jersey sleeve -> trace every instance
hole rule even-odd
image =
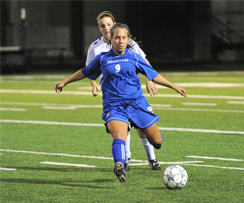
[[[100,76],[102,72],[100,67],[101,67],[100,61],[101,57],[101,55],[97,55],[94,59],[90,61],[90,62],[85,68],[81,69],[82,72],[84,76],[90,79],[95,80]]]
[[[87,55],[86,62],[86,66],[88,66],[88,65],[92,60],[93,59],[94,59],[96,55],[95,54],[95,50],[93,48],[92,44],[91,44],[88,50]]]
[[[134,40],[130,39],[130,44],[132,48],[132,51],[142,56],[143,60],[146,56],[146,54],[144,52]]]
[[[145,61],[141,56],[142,55],[137,55],[138,58],[137,63],[137,72],[139,72],[146,76],[150,81],[155,78],[158,74],[156,70]]]

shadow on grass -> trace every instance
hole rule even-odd
[[[75,187],[84,187],[102,189],[114,189],[114,187],[110,187],[98,186],[83,184],[84,183],[108,183],[115,182],[117,178],[111,179],[96,179],[89,181],[72,181],[74,180],[66,181],[68,180],[53,181],[37,179],[19,179],[1,178],[0,181],[3,182],[15,183],[34,184],[54,185],[70,186]],[[13,167],[13,166],[10,168],[14,168],[18,170],[32,170],[30,171],[39,170],[45,171],[64,172],[89,172],[93,173],[102,172],[114,172],[110,169],[106,168],[60,168],[40,167]]]
[[[114,189],[114,187],[95,186],[91,185],[86,185],[88,184],[83,185],[82,183],[104,183],[115,182],[115,179],[97,179],[90,181],[75,181],[71,180],[69,181],[65,180],[57,181],[52,181],[36,179],[6,179],[2,178],[4,179],[0,179],[1,182],[16,183],[33,184],[53,185],[58,185],[76,187],[85,187],[97,189]]]

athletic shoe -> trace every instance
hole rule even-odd
[[[151,160],[150,159],[149,164],[152,170],[161,170],[161,167],[157,160],[158,159],[153,159],[155,160]]]
[[[128,172],[129,172],[130,158],[126,158],[125,163],[125,168],[124,166],[126,174]]]
[[[126,176],[124,170],[123,164],[120,162],[116,162],[114,169],[114,172],[121,183],[125,182],[126,180]]]

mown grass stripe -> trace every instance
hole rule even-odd
[[[35,124],[52,125],[56,125],[75,126],[85,126],[100,127],[104,127],[104,125],[103,124],[87,123],[80,123],[62,122],[43,121],[24,120],[16,120],[4,119],[0,119],[0,122],[5,123],[16,123]],[[210,133],[229,134],[233,134],[244,135],[244,132],[242,131],[225,131],[221,130],[203,129],[199,129],[183,128],[179,128],[163,127],[159,127],[159,130],[172,131],[192,132],[205,133]]]

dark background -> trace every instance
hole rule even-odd
[[[235,64],[231,69],[240,70],[244,70],[244,1],[34,1],[1,1],[1,67],[2,73],[7,73],[26,72],[34,70],[56,71],[67,70],[75,70],[84,66],[88,47],[94,41],[101,36],[96,23],[96,18],[99,13],[105,10],[109,10],[114,14],[116,21],[128,24],[132,32],[137,41],[141,41],[143,51],[146,53],[148,59],[155,69],[168,71],[187,70],[230,70],[228,64]],[[18,47],[18,51],[3,51],[2,47]],[[25,14],[23,17],[23,9]]]

